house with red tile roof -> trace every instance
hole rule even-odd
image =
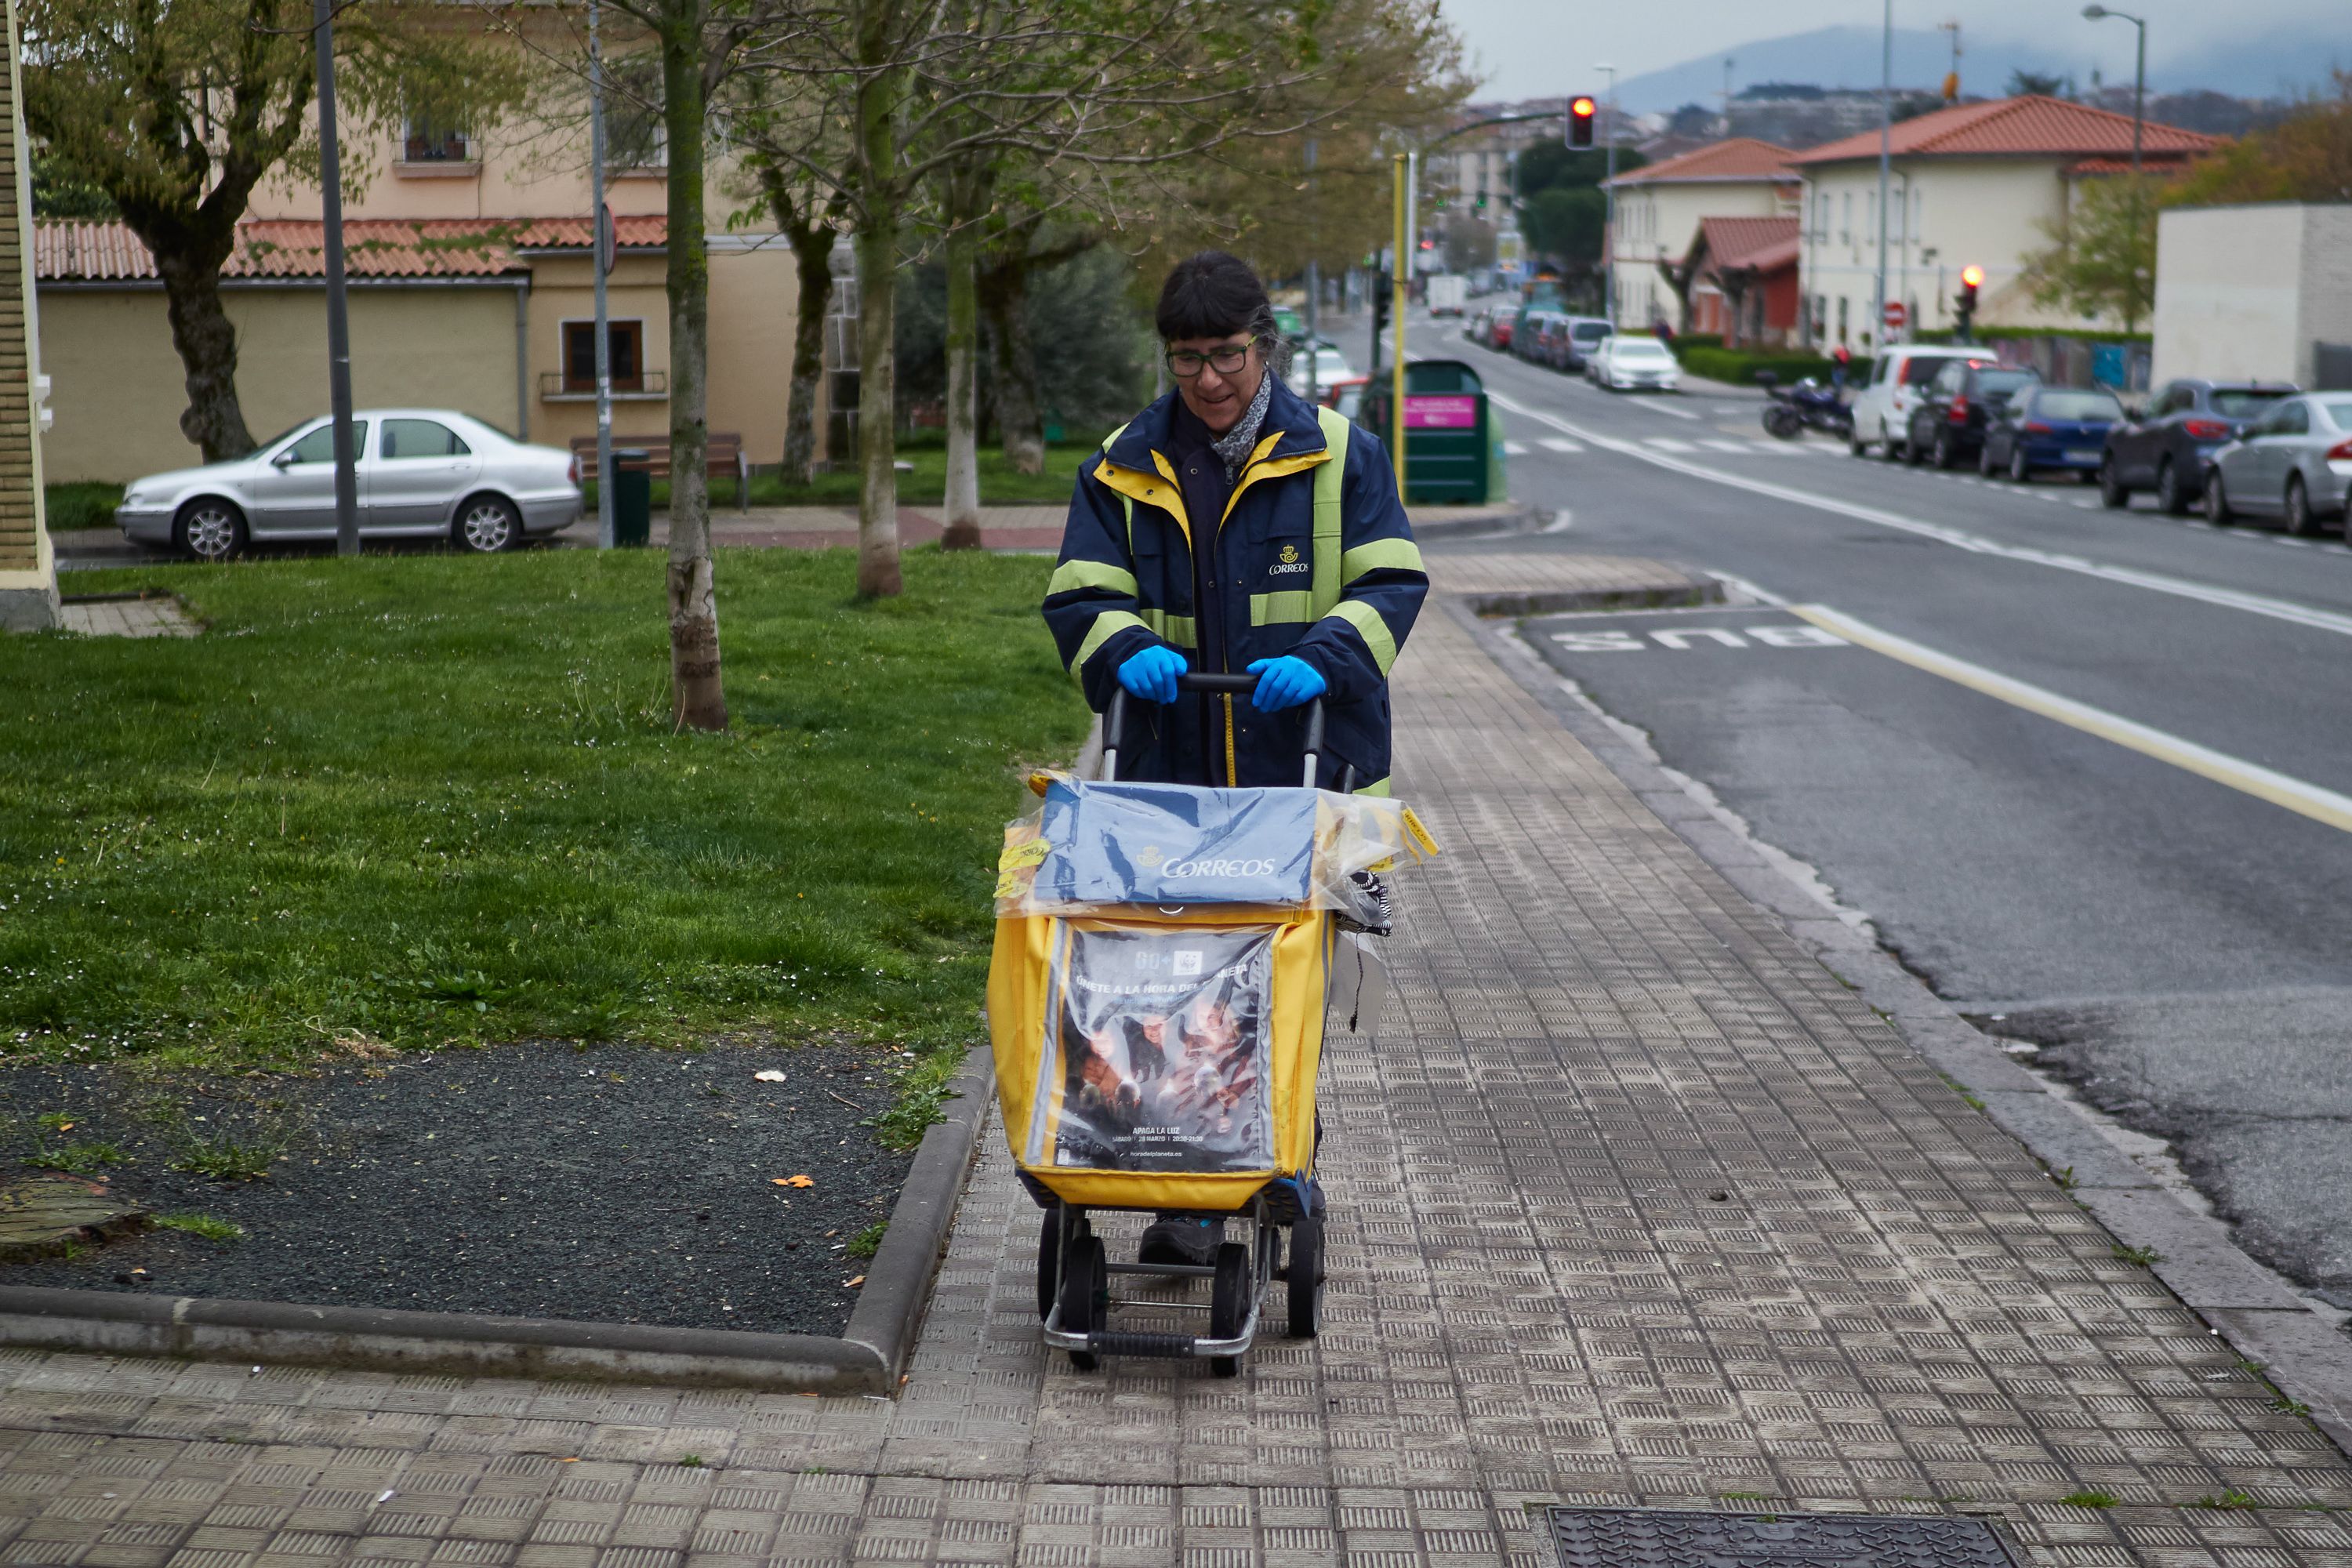
[[[594,433],[592,207],[584,150],[536,121],[478,133],[421,124],[346,134],[347,167],[367,171],[344,205],[354,397],[358,405],[455,408],[534,441],[559,446]],[[47,479],[118,481],[201,460],[178,425],[187,399],[153,258],[125,224],[40,219],[33,226],[32,257],[53,423],[42,443]],[[261,437],[323,412],[327,402],[323,234],[318,189],[273,179],[256,191],[221,286],[238,340],[237,388],[250,431]],[[715,204],[710,217],[709,427],[740,435],[752,463],[775,463],[782,454],[798,289],[791,247],[756,221],[736,229]],[[657,146],[641,160],[620,159],[606,189],[618,240],[608,280],[616,433],[665,438],[669,426],[665,173]],[[829,424],[821,386],[816,428],[823,442]],[[728,188],[714,167],[709,189]]]
[[[1890,176],[1885,209],[1886,297],[1905,305],[1911,331],[1949,327],[1960,269],[1973,264],[1985,269],[1977,318],[1979,325],[2099,329],[2121,325],[2036,304],[2022,279],[2028,258],[2062,234],[2083,182],[2128,174],[2133,140],[2132,117],[2050,97],[2022,96],[1939,110],[1894,125],[1889,134]],[[1879,135],[1874,130],[1790,155],[1789,166],[1801,180],[1801,286],[1810,319],[1800,323],[1822,345],[1843,342],[1864,353],[1880,341],[1876,292],[1880,247]],[[2219,144],[2214,137],[2148,121],[2142,129],[2142,166],[2152,173],[2176,170]]]
[[[1688,257],[1708,220],[1792,218],[1797,211],[1799,179],[1789,168],[1791,150],[1761,141],[1738,138],[1710,143],[1675,157],[1618,175],[1609,185],[1615,195],[1615,223],[1607,243],[1614,258],[1614,297],[1610,313],[1620,327],[1640,331],[1662,320],[1686,330],[1699,330],[1666,274]]]
[[[1720,335],[1730,347],[1786,347],[1795,340],[1799,322],[1800,217],[1792,215],[1765,217],[1709,217],[1702,220],[1699,233],[1683,261],[1684,274],[1690,279],[1690,331]]]

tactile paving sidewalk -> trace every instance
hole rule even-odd
[[[1404,932],[1391,942],[1401,1010],[1380,1042],[1333,1040],[1324,1081],[1333,1225],[1328,1331],[1310,1344],[1268,1335],[1233,1382],[1192,1366],[1117,1362],[1084,1375],[1038,1349],[1033,1308],[1035,1219],[992,1131],[958,1226],[909,1384],[896,1403],[0,1355],[0,1563],[240,1568],[425,1563],[585,1568],[716,1568],[917,1562],[1115,1568],[1402,1568],[1551,1562],[1532,1503],[1992,1513],[2044,1564],[2352,1568],[2352,1467],[2142,1270],[1887,1026],[1700,861],[1432,605],[1398,673],[1402,791],[1426,812],[1447,853],[1402,879]]]

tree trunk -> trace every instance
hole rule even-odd
[[[174,349],[182,362],[188,405],[179,419],[184,436],[199,447],[206,464],[243,457],[255,447],[236,386],[237,352],[236,330],[224,310],[218,285],[221,262],[175,253],[169,244],[148,241],[165,289],[168,319]]]
[[[790,225],[787,231],[794,252],[799,289],[782,465],[782,483],[788,487],[808,485],[811,480],[815,440],[814,412],[823,369],[825,315],[832,286],[832,251],[835,237],[830,226],[814,223]]]
[[[661,29],[667,158],[667,291],[669,309],[670,492],[667,593],[672,662],[674,721],[677,727],[723,731],[729,723],[723,690],[710,537],[707,468],[708,258],[704,208],[704,115],[700,5],[695,0],[667,0]]]
[[[895,297],[898,214],[894,204],[869,196],[866,220],[855,240],[859,286],[860,385],[858,441],[861,459],[857,591],[862,596],[893,596],[901,592],[895,465]]]
[[[1002,259],[979,275],[977,295],[989,324],[994,378],[994,406],[1003,454],[1013,471],[1026,475],[1043,473],[1044,438],[1034,348],[1027,323],[1026,289],[1030,263],[1024,255]]]
[[[979,336],[976,269],[979,235],[971,222],[961,222],[950,231],[945,247],[947,292],[946,355],[946,457],[943,549],[978,548],[981,543],[977,445],[977,354]]]

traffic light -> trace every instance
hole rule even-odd
[[[1588,96],[1578,96],[1572,100],[1570,108],[1569,145],[1573,148],[1585,149],[1592,147],[1594,120],[1596,110],[1595,100]]]
[[[1971,330],[1984,273],[1981,267],[1972,264],[1963,268],[1960,274],[1960,285],[1955,305],[1955,340],[1964,345],[1972,342]]]
[[[1391,273],[1383,269],[1377,275],[1371,299],[1372,327],[1376,342],[1384,334],[1387,328],[1393,289],[1393,279]]]

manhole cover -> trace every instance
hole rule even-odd
[[[1744,1513],[1686,1510],[1551,1507],[1546,1512],[1562,1568],[2020,1568],[2000,1536],[1979,1519]]]

